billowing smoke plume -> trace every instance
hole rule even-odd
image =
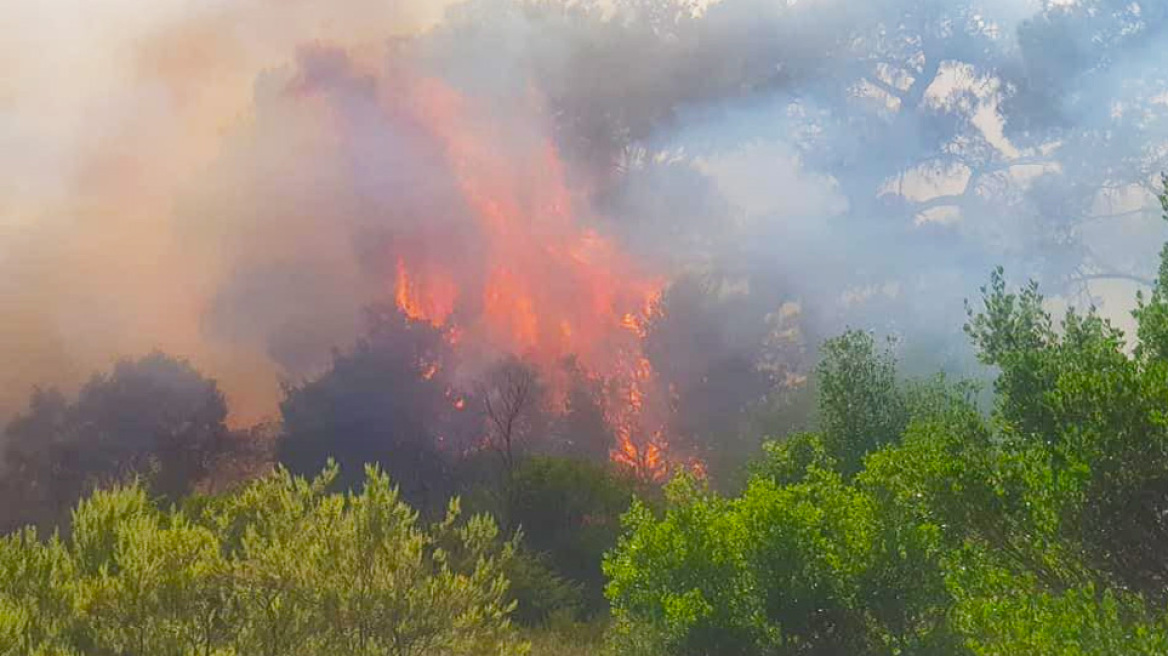
[[[592,284],[523,253],[526,243],[573,245],[588,234],[620,255],[589,255],[614,278],[660,285],[664,315],[647,339],[647,353],[676,395],[710,399],[701,416],[733,415],[715,397],[756,378],[798,377],[820,336],[848,324],[913,336],[931,363],[961,363],[961,306],[996,263],[1041,280],[1071,300],[1106,299],[1149,276],[1162,234],[1151,193],[1168,156],[1168,57],[1163,48],[1168,9],[1149,1],[862,0],[614,0],[607,2],[253,0],[229,3],[139,2],[117,4],[56,0],[0,9],[13,33],[0,41],[0,212],[0,294],[6,308],[0,330],[0,408],[14,410],[34,383],[71,383],[118,356],[158,348],[186,356],[223,383],[239,422],[274,412],[279,378],[310,376],[360,333],[360,308],[401,295],[403,266],[431,300],[418,312],[439,323],[452,308],[433,306],[443,287],[480,289],[475,298],[508,298],[479,287],[486,263],[506,253],[516,269],[568,284],[543,291],[569,328],[587,322],[571,296]],[[505,248],[483,236],[493,209],[474,203],[479,185],[499,186],[526,211],[571,212],[571,223],[524,222]]]
[[[328,125],[313,122],[310,109],[272,100],[292,76],[298,48],[328,42],[379,58],[391,37],[416,34],[442,16],[442,3],[432,0],[319,2],[260,0],[202,3],[177,0],[107,3],[52,0],[44,3],[3,3],[0,96],[0,291],[5,309],[0,334],[0,412],[11,411],[36,383],[74,383],[120,356],[158,348],[189,357],[224,382],[237,412],[248,418],[274,410],[280,361],[301,368],[307,352],[350,338],[362,290],[355,285],[354,237],[343,198],[330,198],[328,186],[311,187],[345,173],[313,158],[320,155]]]

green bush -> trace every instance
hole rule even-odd
[[[612,640],[615,653],[721,654],[834,653],[865,654],[939,646],[950,641],[931,592],[937,588],[930,558],[930,533],[918,531],[898,532],[883,524],[875,498],[844,482],[839,474],[813,467],[801,483],[782,486],[765,477],[756,477],[738,499],[722,499],[690,481],[679,480],[670,485],[669,506],[660,518],[638,504],[626,518],[628,533],[605,562],[615,623]]]
[[[514,544],[501,542],[493,522],[481,516],[462,521],[455,501],[444,520],[428,528],[419,525],[416,513],[401,501],[385,475],[371,468],[360,493],[334,494],[325,491],[337,472],[333,467],[312,482],[281,471],[226,496],[189,503],[185,510],[162,510],[148,500],[140,486],[98,492],[76,507],[70,539],[39,541],[30,530],[0,541],[0,654],[215,655],[518,654],[528,650],[511,625],[506,569],[514,554]]]
[[[555,570],[547,554],[533,552],[528,548],[522,546],[508,564],[506,574],[510,582],[510,593],[516,604],[514,618],[519,624],[529,627],[540,627],[557,617],[578,618],[584,613],[585,598],[582,584],[564,577]]]
[[[636,503],[624,519],[625,533],[605,561],[613,620],[608,640],[614,654],[754,655],[797,654],[1086,655],[1168,653],[1168,551],[1168,362],[1163,337],[1168,331],[1168,248],[1162,277],[1136,313],[1139,341],[1129,350],[1120,331],[1095,314],[1070,311],[1056,328],[1035,285],[1011,293],[998,270],[966,328],[985,364],[997,367],[994,410],[988,417],[975,406],[971,387],[938,381],[912,385],[898,383],[890,354],[876,352],[872,338],[854,331],[828,343],[818,374],[820,432],[800,434],[767,446],[745,491],[735,499],[722,497],[687,479],[673,481],[663,513]]]
[[[581,609],[587,614],[594,614],[604,609],[603,587],[604,581],[601,565],[603,554],[614,546],[621,530],[620,516],[628,509],[636,491],[635,482],[604,465],[579,460],[539,457],[523,461],[516,469],[509,483],[508,514],[512,523],[522,531],[524,546],[539,555],[543,563],[554,572],[579,588]]]

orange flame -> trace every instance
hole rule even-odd
[[[425,380],[432,380],[439,370],[439,365],[436,363],[429,363],[421,370],[421,377]]]
[[[437,327],[445,325],[453,310],[457,295],[457,288],[451,279],[440,275],[426,278],[424,286],[419,284],[410,274],[403,259],[399,258],[397,262],[395,286],[395,300],[398,307],[408,318],[418,321],[426,321]]]
[[[574,212],[574,199],[556,148],[549,140],[531,142],[529,127],[509,132],[505,123],[486,121],[469,107],[466,100],[440,81],[414,78],[394,87],[395,92],[405,91],[405,110],[438,141],[482,239],[483,274],[460,290],[454,281],[462,261],[442,261],[443,248],[421,263],[398,258],[394,297],[404,315],[446,329],[453,347],[516,354],[534,361],[553,382],[556,369],[567,356],[575,356],[582,368],[605,384],[604,408],[618,441],[611,457],[650,478],[661,478],[666,470],[668,445],[662,429],[668,397],[655,389],[655,372],[641,345],[661,298],[663,279],[648,274],[643,265],[621,251],[612,240],[583,225]],[[395,96],[384,100],[400,111],[404,98]],[[460,321],[451,326],[457,308]]]

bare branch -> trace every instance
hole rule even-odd
[[[530,423],[537,410],[538,400],[537,390],[538,382],[533,370],[523,363],[516,360],[509,360],[496,367],[488,376],[486,383],[480,387],[489,426],[489,446],[498,452],[508,472],[514,468],[517,443],[525,431],[525,423]]]
[[[1150,287],[1155,284],[1155,280],[1150,278],[1118,272],[1108,272],[1106,273],[1080,274],[1074,277],[1073,282],[1087,282],[1095,280],[1119,280],[1133,282]]]
[[[865,82],[897,99],[902,99],[902,95],[904,91],[880,79],[876,76],[869,76],[864,78]]]
[[[913,209],[916,213],[922,213],[934,209],[944,207],[963,207],[968,201],[967,192],[960,194],[951,194],[939,196],[923,201],[914,204]]]
[[[1154,216],[1156,213],[1152,207],[1144,207],[1126,211],[1113,213],[1092,215],[1082,218],[1083,223],[1096,221],[1115,220],[1140,216],[1145,215]]]

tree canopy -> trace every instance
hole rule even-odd
[[[9,528],[28,523],[54,523],[88,490],[98,484],[111,484],[137,475],[147,481],[151,492],[175,499],[191,492],[196,484],[207,475],[227,436],[227,404],[215,381],[205,377],[185,361],[156,352],[136,360],[121,360],[109,374],[95,374],[81,389],[75,401],[54,389],[38,389],[32,394],[27,412],[13,419],[5,429],[3,483],[7,500],[4,521]]]
[[[1135,344],[1094,311],[1069,310],[1056,326],[1035,284],[1013,292],[998,269],[965,326],[983,362],[996,368],[993,412],[983,415],[969,386],[940,379],[917,383],[897,380],[891,357],[874,349],[871,336],[854,332],[827,343],[819,370],[819,430],[769,445],[744,493],[727,499],[688,479],[675,480],[660,514],[637,502],[626,518],[626,533],[604,564],[616,623],[611,639],[620,653],[859,654],[1158,654],[1168,648],[1164,554],[1168,425],[1164,422],[1168,375],[1160,349],[1166,300],[1163,280],[1139,303]]]

